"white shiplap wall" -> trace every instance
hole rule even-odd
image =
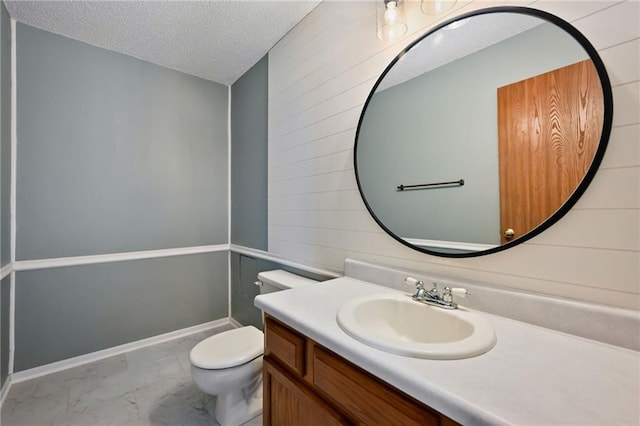
[[[500,4],[525,5],[551,12],[572,23],[591,41],[602,57],[612,81],[614,100],[614,127],[607,152],[594,181],[574,208],[560,221],[542,234],[510,250],[478,258],[454,259],[434,257],[414,251],[400,244],[383,232],[369,215],[358,193],[353,168],[353,147],[358,118],[369,91],[384,68],[403,47],[438,22],[416,13],[409,35],[395,44],[379,41],[375,35],[375,5],[370,2],[338,2],[324,1],[269,52],[269,252],[312,266],[341,271],[346,257],[433,272],[527,291],[640,310],[640,2],[592,1],[459,2],[454,10],[441,20],[475,9]]]

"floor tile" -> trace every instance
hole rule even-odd
[[[191,381],[178,384],[172,384],[165,387],[145,387],[136,391],[141,416],[149,420],[151,424],[158,425],[210,425],[215,423],[211,414],[214,401],[214,397],[206,394],[199,390]]]
[[[200,391],[192,381],[190,373],[189,351],[200,341],[214,334],[233,328],[229,325],[137,350],[57,373],[13,385],[2,408],[1,421],[4,426],[76,425],[81,426],[95,425],[132,426],[177,425],[217,425],[213,411],[216,398]],[[245,426],[257,426],[262,424],[262,415],[247,422]]]
[[[65,418],[58,416],[55,420],[63,424],[71,419],[84,420],[86,425],[100,425],[107,424],[111,425],[130,424],[140,421],[135,393],[132,390],[118,395],[109,395],[105,397],[98,396],[93,393],[88,393],[73,401],[69,402]]]
[[[27,425],[31,426],[48,425],[58,415],[66,413],[69,389],[64,387],[56,388],[48,385],[45,381],[37,380],[32,383],[26,382],[15,384],[12,388],[3,405],[1,414],[3,425]]]

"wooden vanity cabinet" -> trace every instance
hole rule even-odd
[[[263,377],[264,401],[263,424],[267,426],[334,425],[396,425],[401,426],[436,425],[453,426],[457,423],[400,391],[271,317],[265,316],[265,349]]]
[[[301,426],[306,425],[352,425],[350,421],[334,409],[310,389],[269,359],[265,358],[263,366],[263,395],[264,399],[263,416],[263,425]]]

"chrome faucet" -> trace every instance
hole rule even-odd
[[[469,292],[463,288],[453,288],[445,286],[441,297],[439,293],[435,282],[432,283],[433,287],[428,292],[424,287],[424,282],[411,277],[408,277],[404,280],[408,285],[415,286],[416,292],[411,297],[413,300],[430,305],[440,307],[446,309],[457,309],[458,305],[453,300],[453,295],[461,297],[465,297],[469,295]]]

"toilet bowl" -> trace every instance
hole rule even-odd
[[[217,396],[215,406],[215,417],[220,426],[238,426],[262,413],[262,358],[264,346],[264,337],[262,332],[253,326],[246,326],[214,335],[198,343],[190,352],[191,372],[195,384],[205,393]],[[317,282],[282,270],[260,272],[256,284],[260,286],[262,294],[308,285]]]
[[[191,370],[192,377],[197,386],[205,393],[217,396],[215,408],[215,418],[222,426],[239,425],[260,414],[262,410],[262,399],[261,390],[262,374],[263,333],[252,325],[217,334],[206,339],[197,344],[190,352]]]

